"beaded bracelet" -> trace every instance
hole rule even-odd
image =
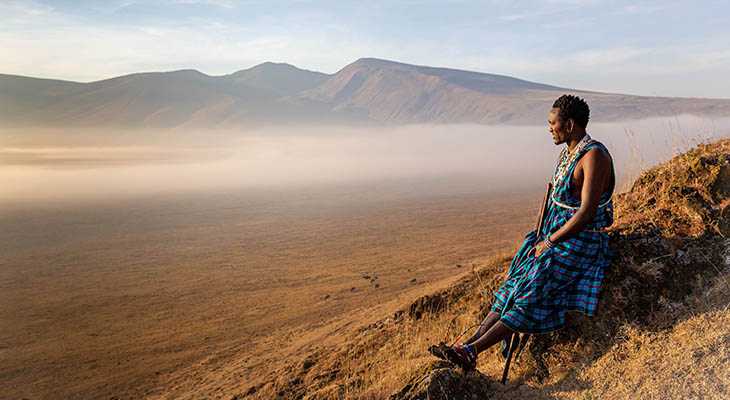
[[[550,249],[554,247],[555,245],[554,243],[550,241],[549,236],[547,236],[546,238],[545,236],[544,242],[547,248]]]

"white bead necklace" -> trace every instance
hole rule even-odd
[[[560,161],[556,173],[553,178],[553,186],[554,188],[560,183],[567,173],[568,168],[576,158],[581,149],[586,146],[591,139],[591,137],[586,133],[579,143],[572,151],[568,151],[568,145],[562,150],[561,155]]]

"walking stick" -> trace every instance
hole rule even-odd
[[[552,188],[552,183],[548,182],[544,198],[536,222],[536,238],[540,235],[542,228],[548,201],[550,197]],[[518,342],[519,333],[515,332],[511,336],[503,373],[501,381],[503,385],[506,383],[512,356],[515,350],[515,346]],[[522,347],[526,342],[526,336],[522,341]]]
[[[552,188],[552,182],[548,182],[545,194],[539,214],[536,223],[537,236],[539,236],[542,229],[545,216],[545,212],[547,207],[548,201],[550,199]]]

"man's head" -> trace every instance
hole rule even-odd
[[[555,144],[567,143],[572,138],[579,138],[583,136],[589,119],[589,106],[584,100],[576,96],[565,94],[560,97],[554,102],[552,111],[550,113],[548,121]]]

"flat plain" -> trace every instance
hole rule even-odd
[[[3,254],[0,264],[0,355],[2,361],[0,398],[214,398],[223,393],[236,393],[274,378],[279,367],[303,348],[336,343],[339,337],[408,305],[412,300],[468,273],[472,262],[514,250],[533,223],[541,193],[533,192],[496,196],[476,185],[470,190],[431,183],[394,183],[366,186],[343,185],[302,189],[237,190],[60,205],[4,207],[1,216],[0,248]]]

